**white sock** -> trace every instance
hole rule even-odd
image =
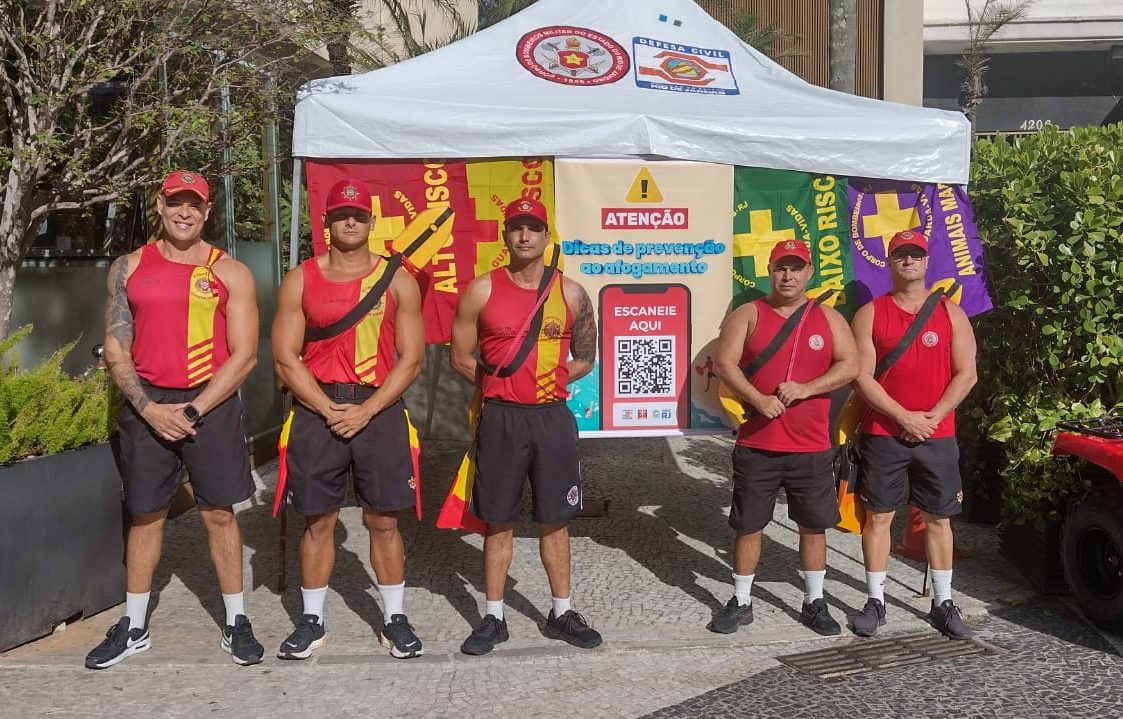
[[[234,626],[237,615],[245,615],[244,602],[244,592],[240,592],[233,594],[222,594],[222,597],[226,613],[226,626]]]
[[[320,588],[310,589],[300,586],[303,606],[302,613],[316,616],[320,624],[323,624],[323,611],[328,587],[326,585]]]
[[[554,617],[559,617],[563,614],[571,609],[571,601],[569,597],[563,598],[551,597]]]
[[[737,599],[740,606],[751,605],[751,596],[750,596],[755,574],[745,575],[734,574],[732,575],[734,584],[734,595]]]
[[[868,598],[876,599],[884,604],[884,586],[887,576],[887,571],[873,572],[867,571],[866,574]]]
[[[503,620],[504,602],[502,599],[497,601],[485,600],[486,607],[485,614],[494,616],[496,619]]]
[[[805,602],[810,603],[818,599],[822,599],[826,570],[800,570],[805,583]]]
[[[388,623],[394,615],[404,614],[403,603],[404,605],[404,592],[405,582],[394,585],[377,585],[382,604],[384,619]]]
[[[126,615],[130,620],[130,629],[141,628],[146,627],[146,617],[150,596],[150,592],[136,593],[130,593],[126,592]]]
[[[933,595],[933,602],[935,606],[939,606],[943,601],[950,600],[952,596],[951,584],[952,578],[952,570],[941,570],[929,569],[932,583]]]

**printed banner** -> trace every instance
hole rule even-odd
[[[307,161],[306,170],[314,250],[317,255],[327,250],[329,237],[323,222],[324,197],[334,182],[351,177],[362,180],[372,191],[372,212],[375,217],[370,234],[371,250],[382,252],[386,242],[395,237],[418,212],[431,206],[451,207],[455,214],[452,234],[445,246],[417,276],[424,296],[423,307],[427,343],[449,342],[459,291],[480,272],[489,270],[494,262],[504,263],[501,236],[501,216],[507,202],[525,196],[539,198],[553,215],[552,162],[538,158],[467,161],[392,161],[333,163]]]
[[[595,371],[571,385],[570,405],[582,436],[638,436],[723,427],[712,358],[719,326],[732,298],[728,278],[731,256],[733,168],[705,163],[558,159],[555,163],[557,203],[565,211],[559,214],[557,233],[567,265],[567,275],[583,284],[596,309],[601,338]]]
[[[992,305],[985,277],[982,246],[968,197],[962,186],[850,178],[848,191],[850,211],[849,222],[859,302],[863,304],[889,291],[892,283],[887,267],[887,247],[892,235],[901,230],[921,230],[929,239],[929,262],[927,281],[930,287],[957,280],[962,284],[962,296],[956,299],[969,317],[990,310]]]
[[[733,249],[734,306],[766,295],[771,290],[767,264],[770,252],[778,242],[788,239],[801,240],[809,246],[815,271],[808,287],[809,291],[822,288],[840,292],[833,306],[849,318],[858,307],[846,222],[846,182],[844,178],[790,171],[737,167],[735,171]]]

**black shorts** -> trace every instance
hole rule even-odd
[[[202,507],[226,507],[248,499],[255,490],[242,425],[242,404],[235,394],[206,414],[195,435],[176,442],[169,442],[159,437],[128,403],[123,407],[118,420],[118,432],[113,444],[118,467],[124,482],[124,493],[128,511],[134,515],[157,513],[169,507],[178,489],[181,464],[186,466],[197,504]],[[141,382],[151,401],[163,404],[189,403],[203,391],[203,387],[184,390],[160,388]]]
[[[935,438],[918,443],[909,443],[897,437],[863,434],[860,443],[860,472],[857,490],[865,509],[874,512],[891,512],[906,501],[918,509],[936,516],[954,516],[962,511],[962,483],[959,468],[959,449],[956,437]]]
[[[517,521],[523,487],[529,475],[533,496],[532,520],[540,524],[560,524],[568,522],[581,506],[581,486],[578,450],[578,432],[575,419],[564,401],[535,405],[526,405],[487,399],[481,410],[477,427],[476,450],[476,470],[470,504],[472,512],[486,522],[511,523]]]
[[[816,530],[834,527],[840,520],[834,479],[833,462],[835,450],[816,452],[775,452],[737,445],[733,453],[733,497],[729,517],[729,525],[740,533],[752,533],[762,530],[772,519],[778,492],[782,486],[786,494],[789,518],[801,527]]]
[[[295,511],[305,516],[321,514],[339,509],[347,502],[348,476],[353,478],[356,496],[363,507],[380,512],[391,512],[416,506],[416,481],[409,441],[408,426],[404,405],[400,400],[373,417],[366,426],[350,439],[343,439],[331,432],[322,416],[298,403],[294,404],[287,451],[288,485]]]

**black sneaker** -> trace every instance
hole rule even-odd
[[[389,649],[392,656],[401,659],[406,659],[423,655],[422,644],[414,632],[405,615],[401,614],[396,614],[391,616],[391,621],[385,625],[379,637],[380,644]]]
[[[470,655],[483,655],[491,651],[499,643],[507,641],[509,637],[506,621],[498,618],[491,614],[487,614],[468,637],[461,645],[461,652]]]
[[[589,626],[583,616],[572,610],[568,610],[559,617],[555,616],[553,609],[551,609],[545,625],[544,631],[547,637],[559,639],[579,648],[593,648],[600,645],[602,641],[601,635]]]
[[[841,633],[841,626],[830,616],[827,604],[822,597],[809,603],[805,602],[802,607],[800,622],[817,633],[826,636],[837,635]]]
[[[724,608],[717,612],[706,626],[708,630],[717,633],[728,634],[735,633],[740,626],[751,624],[754,618],[751,603],[740,605],[738,599],[735,595],[727,603]]]
[[[973,637],[974,633],[962,619],[959,610],[950,598],[937,605],[933,604],[928,619],[933,626],[943,634],[952,639],[965,640]]]
[[[122,618],[106,632],[105,639],[86,656],[85,666],[90,669],[104,669],[119,663],[131,655],[145,651],[151,647],[150,635],[146,627],[142,628],[130,629],[130,621],[127,616]]]
[[[886,624],[885,616],[886,612],[885,607],[882,601],[874,598],[869,598],[861,611],[851,619],[851,626],[854,633],[859,636],[866,637],[871,637],[875,635],[880,627]]]
[[[324,644],[326,631],[324,626],[317,615],[309,614],[303,614],[295,626],[294,630],[280,646],[276,656],[282,659],[299,660],[308,658],[313,651]]]
[[[254,636],[250,622],[246,616],[240,614],[236,616],[234,625],[225,627],[222,633],[221,648],[230,654],[233,662],[242,666],[260,663],[263,657],[264,649]]]

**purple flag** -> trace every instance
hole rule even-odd
[[[886,248],[893,234],[902,230],[919,230],[929,238],[929,264],[927,278],[930,287],[957,281],[962,284],[962,294],[957,301],[969,317],[992,309],[985,276],[982,247],[970,202],[962,186],[849,178],[849,221],[855,280],[858,285],[859,302],[864,303],[889,291],[892,283],[887,265]]]

